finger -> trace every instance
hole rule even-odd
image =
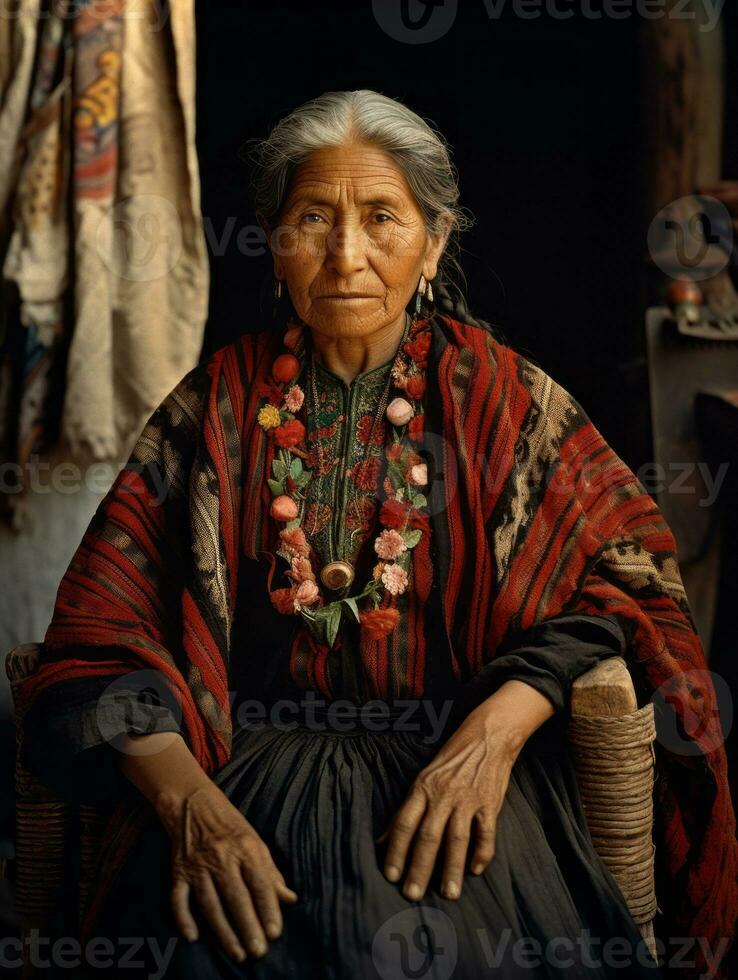
[[[202,875],[196,879],[193,886],[202,912],[216,937],[226,952],[240,963],[246,958],[246,954],[240,942],[225,915],[214,884],[209,875]]]
[[[474,874],[481,874],[489,864],[493,857],[495,852],[496,826],[496,816],[483,810],[475,814],[475,845],[471,862],[471,869]]]
[[[198,928],[189,905],[190,887],[186,879],[180,878],[174,882],[171,892],[171,904],[176,924],[183,937],[191,942],[197,941],[198,935]]]
[[[408,899],[416,901],[423,897],[435,865],[449,815],[448,811],[443,813],[428,811],[425,816],[415,836],[412,858],[403,892]]]
[[[446,828],[444,866],[442,876],[442,892],[445,898],[454,900],[460,897],[462,887],[464,871],[470,838],[470,826],[471,816],[469,812],[455,810],[452,814]]]
[[[253,957],[263,956],[267,950],[267,940],[253,902],[251,889],[243,879],[240,866],[234,866],[233,870],[217,878],[216,886],[226,905],[226,909],[235,925],[242,944]]]
[[[298,900],[299,896],[296,892],[285,884],[277,881],[277,887],[281,900],[292,903]]]
[[[241,866],[242,873],[248,886],[250,897],[263,928],[265,935],[270,939],[276,939],[282,933],[283,923],[277,890],[278,880],[253,873],[253,865],[244,861]]]
[[[391,881],[398,881],[402,875],[405,864],[410,843],[424,814],[427,804],[427,798],[422,791],[413,789],[405,802],[398,811],[393,820],[390,830],[390,836],[385,859],[384,872],[386,877]]]
[[[276,879],[278,893],[281,900],[292,902],[296,901],[299,897],[297,893],[287,885],[282,872],[274,864],[274,872]]]

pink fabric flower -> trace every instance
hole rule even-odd
[[[408,575],[402,567],[396,564],[386,566],[382,574],[381,580],[388,592],[394,595],[398,595],[404,593],[408,585]]]
[[[408,473],[408,481],[415,486],[424,486],[428,483],[427,472],[427,464],[423,463],[412,466]]]
[[[290,558],[300,555],[308,557],[309,553],[309,547],[303,530],[300,526],[289,529],[283,529],[279,532],[283,550],[288,554]]]
[[[387,417],[392,424],[398,426],[406,424],[415,415],[414,410],[410,404],[406,399],[399,397],[395,397],[389,404],[386,410]]]
[[[287,573],[291,579],[297,583],[311,580],[315,582],[315,577],[310,560],[306,557],[297,555],[291,559],[291,571]]]
[[[270,510],[272,515],[276,520],[287,522],[295,519],[298,514],[298,507],[295,501],[287,495],[283,494],[276,497],[272,502]]]
[[[304,393],[299,385],[294,385],[285,393],[285,403],[288,411],[294,414],[300,410],[304,401]]]
[[[294,596],[295,610],[298,611],[300,606],[307,606],[311,605],[317,601],[320,595],[318,587],[314,580],[305,580],[298,585]]]
[[[375,550],[380,557],[386,560],[391,560],[396,558],[407,549],[403,539],[399,532],[393,529],[385,529],[377,538],[374,545]]]

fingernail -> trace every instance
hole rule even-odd
[[[399,868],[391,865],[386,868],[385,874],[389,881],[396,882],[399,878],[401,873]]]
[[[244,950],[239,946],[235,946],[232,950],[233,957],[239,962],[241,962],[246,959],[246,954]]]
[[[407,898],[414,901],[420,899],[421,895],[421,889],[419,885],[414,883],[410,883],[406,888],[405,893]]]
[[[276,939],[280,934],[280,926],[275,922],[268,922],[265,927],[267,934],[270,939]]]
[[[260,940],[253,940],[249,945],[249,949],[252,954],[256,956],[262,956],[266,951],[266,945]]]
[[[194,942],[196,939],[196,933],[192,930],[184,930],[184,935],[185,939],[189,942]]]
[[[472,866],[472,872],[475,874],[481,874],[484,870],[484,865],[481,863],[477,863]]]
[[[448,882],[445,886],[445,896],[450,899],[454,899],[458,898],[459,894],[459,887],[457,883],[452,881],[453,882]]]

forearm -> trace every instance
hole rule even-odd
[[[476,708],[472,713],[483,725],[486,731],[497,736],[501,734],[506,735],[511,748],[517,754],[534,731],[556,713],[553,704],[546,696],[527,683],[516,679],[511,679],[502,684],[499,688]]]
[[[181,735],[173,732],[159,732],[145,735],[127,735],[122,737],[119,746],[119,766],[122,772],[140,791],[158,811],[178,805],[198,788],[210,782],[210,779],[190,751]]]

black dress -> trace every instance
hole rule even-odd
[[[571,977],[660,977],[614,879],[594,850],[583,813],[565,735],[566,699],[572,680],[599,659],[622,650],[622,635],[613,618],[574,615],[558,617],[519,636],[517,645],[501,653],[466,686],[441,732],[432,709],[419,703],[402,723],[395,706],[383,716],[342,710],[340,732],[320,704],[282,723],[236,727],[231,758],[213,777],[267,843],[278,867],[301,898],[293,906],[283,905],[284,930],[262,959],[237,964],[223,951],[197,911],[201,937],[193,945],[178,936],[169,905],[171,871],[169,838],[158,823],[130,856],[94,932],[96,936],[140,938],[134,959],[148,976],[176,978],[278,978],[348,980],[398,978]],[[514,766],[497,825],[495,856],[482,876],[466,873],[461,896],[456,902],[440,896],[438,866],[423,899],[412,903],[383,874],[383,850],[374,843],[403,801],[410,784],[468,710],[513,676],[527,681],[550,697],[559,710],[527,741]]]

